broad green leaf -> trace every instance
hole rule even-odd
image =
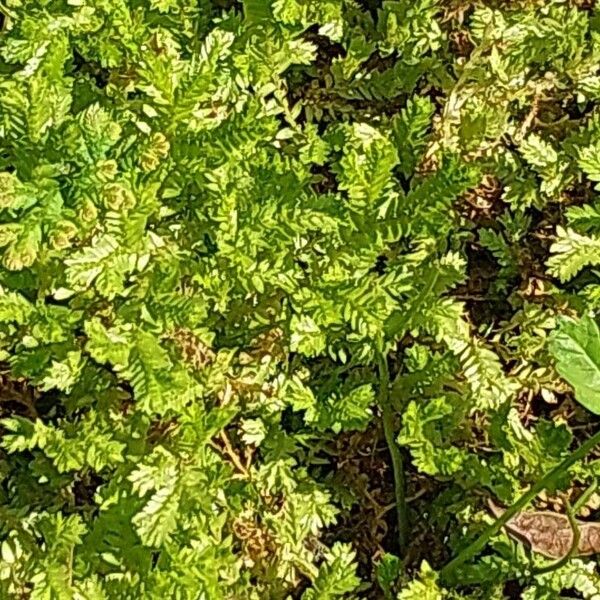
[[[589,410],[596,414],[600,414],[600,331],[596,322],[590,315],[577,320],[566,318],[561,319],[559,328],[553,337],[550,346],[551,351],[556,361],[556,367],[561,376],[574,388],[576,399]]]

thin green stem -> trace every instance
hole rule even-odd
[[[573,506],[573,510],[576,517],[581,509],[588,501],[597,489],[598,485],[598,480],[594,479],[587,489],[582,493]]]
[[[393,419],[393,413],[389,396],[389,373],[387,359],[383,353],[378,353],[378,363],[380,380],[379,397],[379,403],[382,413],[382,418],[385,438],[391,458],[393,471],[398,529],[399,553],[402,557],[406,550],[408,537],[408,516],[406,498],[405,476],[402,457],[396,441]]]
[[[542,491],[551,485],[574,464],[585,457],[594,447],[600,443],[600,430],[597,433],[583,443],[558,465],[547,473],[539,480],[497,519],[482,532],[480,536],[441,569],[440,578],[445,581],[451,580],[454,573],[459,566],[472,559],[483,550],[490,539],[519,512],[524,508]]]

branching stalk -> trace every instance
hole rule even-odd
[[[531,502],[538,494],[551,485],[574,464],[585,457],[594,447],[600,443],[600,430],[597,433],[583,443],[558,465],[550,471],[539,480],[497,519],[483,531],[479,537],[442,568],[440,572],[440,578],[444,581],[449,581],[459,566],[472,559],[483,550],[490,539],[497,534],[504,525]]]
[[[402,457],[396,441],[393,419],[393,414],[389,394],[389,372],[386,358],[381,352],[378,356],[378,363],[380,380],[379,397],[379,403],[382,413],[383,428],[386,441],[392,461],[398,528],[399,553],[402,557],[406,550],[408,535],[408,516],[406,498],[405,476]]]

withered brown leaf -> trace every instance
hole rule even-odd
[[[570,551],[573,541],[573,533],[569,519],[566,515],[547,511],[522,511],[509,520],[505,527],[506,531],[513,537],[529,545],[533,551],[550,558],[561,559]],[[587,556],[600,553],[600,523],[576,520],[580,535],[576,556]],[[490,500],[489,504],[491,511],[497,518],[503,514],[504,509],[500,507]]]

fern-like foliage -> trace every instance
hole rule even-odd
[[[481,496],[490,493],[507,504],[561,458],[587,425],[585,415],[570,410],[571,391],[555,370],[546,343],[560,312],[589,313],[600,306],[597,267],[600,263],[599,36],[598,15],[581,2],[489,2],[305,0],[6,0],[0,11],[0,597],[43,599],[238,599],[431,598],[501,598],[506,581],[520,581],[525,598],[556,598],[567,588],[592,598],[599,586],[593,564],[576,559],[543,576],[523,566],[524,554],[499,538],[463,572],[465,588],[439,579],[436,569],[482,527]],[[394,485],[381,431],[403,447],[411,502],[411,550],[405,562],[395,555]],[[565,494],[579,489],[595,468],[580,464],[561,485]],[[389,394],[385,428],[381,428],[382,400]]]

